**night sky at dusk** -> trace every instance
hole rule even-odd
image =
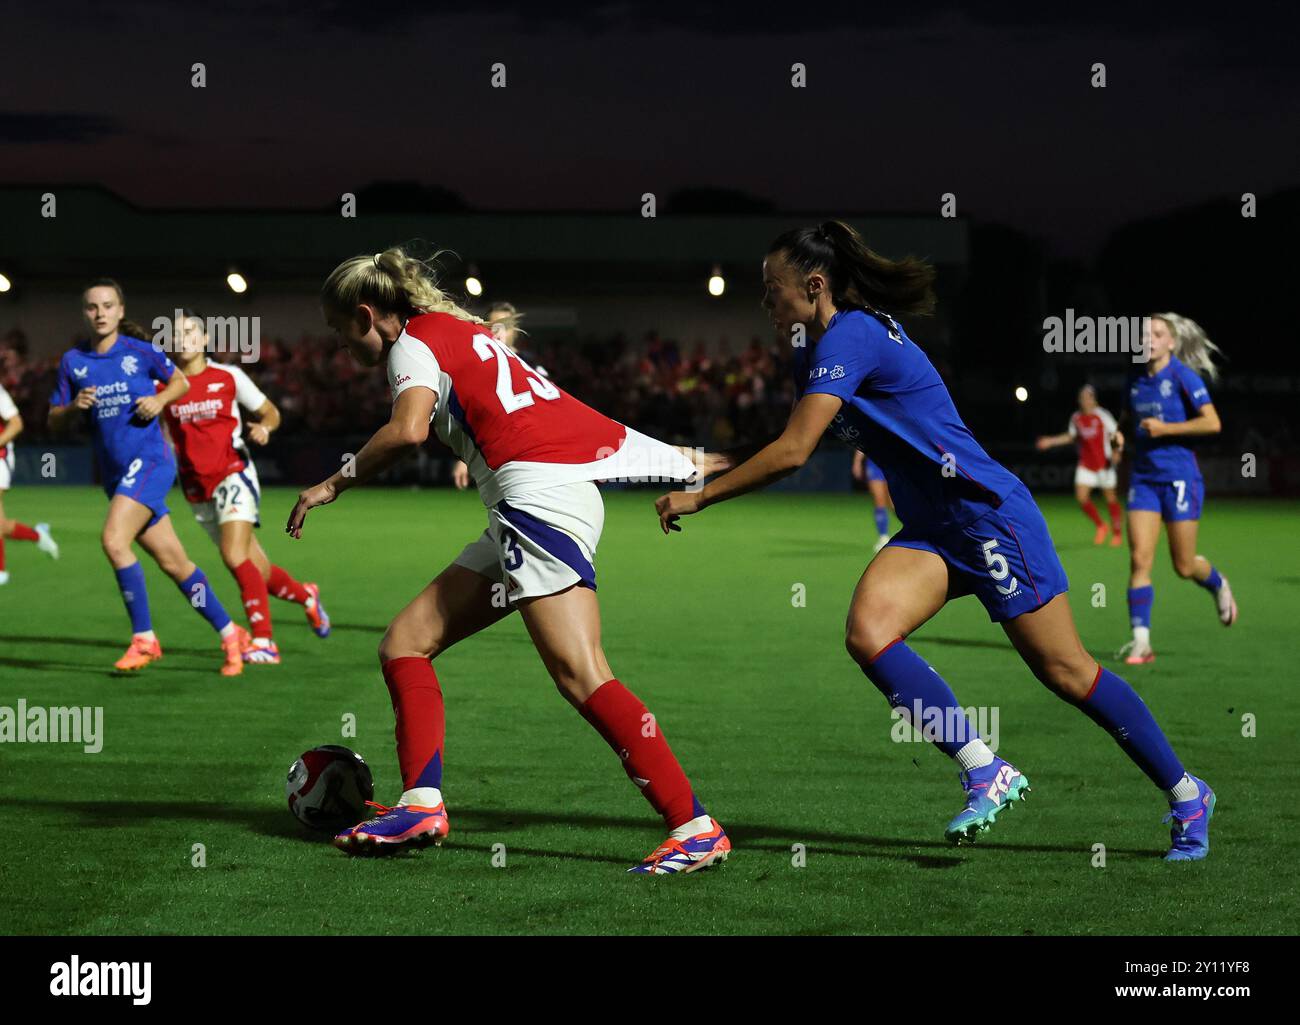
[[[1261,195],[1300,184],[1300,77],[1293,7],[1221,5],[1207,16],[1181,4],[992,5],[977,14],[946,3],[741,5],[624,3],[595,8],[484,2],[469,10],[424,3],[229,4],[208,15],[187,5],[129,0],[111,5],[54,3],[7,15],[0,101],[1,184],[99,183],[143,206],[323,207],[375,180],[410,180],[451,189],[480,210],[634,210],[644,191],[666,197],[685,187],[735,188],[785,209],[937,213],[942,193],[956,193],[959,213],[1009,224],[1044,238],[1062,256],[1091,256],[1116,226],[1139,217],[1248,191]],[[791,88],[791,64],[806,63],[808,88]],[[491,65],[506,64],[507,88],[490,88]],[[206,63],[207,88],[190,87],[191,66]],[[1106,64],[1106,89],[1090,86],[1094,62]]]

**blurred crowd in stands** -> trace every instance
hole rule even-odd
[[[782,428],[794,398],[786,350],[774,343],[754,339],[744,346],[732,346],[726,339],[711,347],[699,340],[686,353],[677,341],[651,334],[634,342],[622,335],[601,339],[544,340],[520,337],[521,354],[531,363],[541,366],[556,384],[607,415],[649,435],[669,442],[718,446],[769,439]],[[283,436],[340,436],[370,433],[387,419],[390,403],[386,374],[379,369],[361,367],[331,338],[304,336],[295,341],[263,340],[259,362],[242,366],[283,412]],[[24,419],[26,441],[47,437],[48,399],[55,385],[58,356],[33,358],[23,332],[12,329],[0,337],[0,381],[12,395]]]

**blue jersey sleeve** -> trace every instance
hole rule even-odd
[[[176,369],[174,364],[166,353],[150,344],[146,345],[149,356],[147,367],[150,377],[165,384],[170,380]]]
[[[864,318],[857,318],[832,326],[819,341],[810,359],[805,394],[831,394],[846,402],[851,400],[865,380],[876,370],[877,362],[872,350],[870,331],[862,329]]]
[[[1209,392],[1203,380],[1196,372],[1184,365],[1179,364],[1175,369],[1180,386],[1189,405],[1194,409],[1198,410],[1212,401]]]
[[[68,359],[66,354],[60,361],[54,390],[51,394],[49,402],[51,407],[64,406],[71,402],[76,392],[72,382]]]

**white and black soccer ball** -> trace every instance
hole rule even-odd
[[[335,831],[354,825],[365,817],[366,804],[374,795],[372,775],[365,761],[349,748],[338,745],[323,745],[304,752],[291,766],[285,783],[289,809],[299,821],[314,829]]]

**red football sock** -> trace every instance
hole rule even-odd
[[[1087,517],[1098,527],[1103,526],[1102,520],[1098,511],[1094,503],[1091,500],[1081,503],[1081,508]]]
[[[0,536],[0,572],[3,572],[5,567],[5,549],[3,536]]]
[[[310,598],[310,594],[303,585],[295,579],[285,570],[277,565],[272,565],[270,570],[269,577],[266,581],[269,593],[280,599],[305,605]]]
[[[1113,531],[1117,534],[1122,533],[1122,508],[1118,502],[1110,502],[1108,505],[1108,513],[1111,523]]]
[[[9,536],[15,540],[35,542],[39,540],[39,536],[34,529],[24,524],[12,521]]]
[[[617,680],[613,679],[600,686],[580,708],[580,712],[619,756],[626,772],[671,830],[704,813],[694,797],[690,783],[654,719],[641,701]]]
[[[250,631],[254,638],[272,639],[272,626],[267,585],[259,569],[252,559],[247,559],[232,571],[240,588],[242,602],[248,620]]]
[[[399,765],[405,791],[421,787],[441,787],[442,751],[445,735],[445,715],[443,698],[436,674],[429,659],[417,657],[404,657],[381,662],[382,673],[389,690],[396,721],[395,732]]]

